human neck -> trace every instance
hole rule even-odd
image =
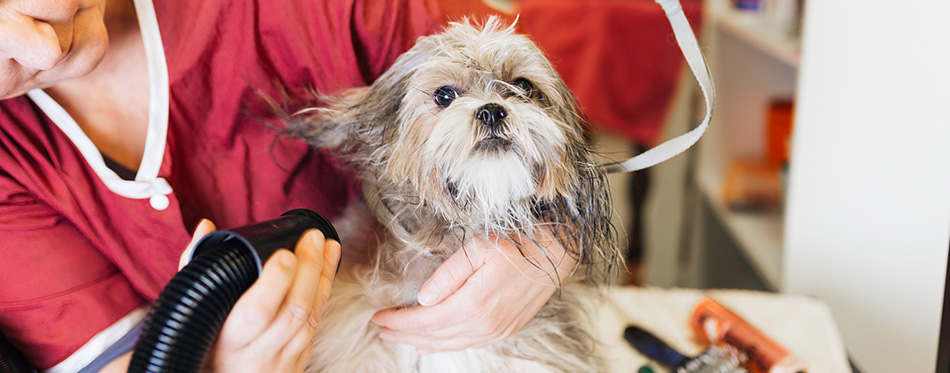
[[[101,152],[130,170],[137,170],[143,155],[148,124],[148,105],[149,95],[148,66],[141,35],[134,8],[130,0],[109,0],[106,6],[104,18],[109,36],[109,47],[101,62],[91,73],[83,77],[62,82],[46,90],[72,117]]]

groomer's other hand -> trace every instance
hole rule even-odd
[[[577,263],[552,236],[546,229],[538,236],[544,250],[525,238],[524,252],[535,264],[524,258],[514,244],[505,239],[476,240],[454,254],[440,266],[419,291],[418,299],[421,305],[407,308],[382,310],[374,315],[373,321],[383,327],[379,337],[385,340],[415,345],[420,354],[442,351],[454,351],[469,348],[479,348],[510,337],[522,329],[537,313],[556,290],[556,285],[566,278]],[[556,266],[557,276],[553,274]]]
[[[211,351],[209,367],[214,372],[302,372],[310,356],[313,341],[323,308],[327,300],[340,255],[340,244],[334,240],[326,240],[319,230],[312,229],[304,233],[296,245],[294,254],[287,250],[278,250],[267,261],[259,278],[238,300],[225,322],[217,340]],[[199,225],[192,241],[182,258],[189,257],[195,243],[204,235],[214,231],[214,225],[204,219]]]
[[[202,219],[197,226],[192,238],[182,255],[180,257],[179,265],[178,267],[179,271],[184,268],[184,266],[188,264],[194,251],[196,245],[199,240],[208,234],[215,231],[216,229],[215,225],[210,221],[206,219]]]

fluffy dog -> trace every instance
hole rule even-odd
[[[371,86],[352,89],[332,98],[321,98],[328,105],[304,110],[290,117],[292,132],[344,159],[361,174],[367,205],[383,227],[365,261],[345,261],[322,317],[309,372],[403,372],[532,371],[585,372],[604,371],[589,325],[588,301],[618,258],[615,232],[609,221],[612,212],[605,175],[586,143],[584,122],[575,99],[539,49],[529,39],[491,17],[478,26],[467,20],[452,24],[437,35],[423,37]],[[419,356],[411,346],[379,340],[379,328],[369,320],[380,309],[415,305],[418,289],[444,260],[476,237],[509,241],[523,253],[509,259],[526,260],[539,268],[552,269],[563,259],[551,245],[559,245],[578,263],[568,280],[559,284],[560,275],[552,271],[543,280],[560,289],[518,334],[487,347]],[[527,248],[541,248],[529,256]]]

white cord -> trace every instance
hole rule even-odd
[[[647,151],[620,163],[607,166],[607,172],[611,173],[635,171],[653,166],[669,159],[683,152],[696,143],[706,130],[712,114],[715,100],[715,92],[712,80],[700,48],[678,0],[655,0],[664,10],[673,30],[676,39],[692,72],[696,78],[704,95],[706,107],[705,117],[701,124],[689,132],[667,141]]]

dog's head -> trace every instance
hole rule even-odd
[[[543,54],[528,37],[514,33],[514,26],[505,26],[492,17],[479,27],[467,21],[452,24],[441,33],[422,38],[371,86],[348,91],[331,100],[327,107],[308,110],[298,118],[300,134],[317,146],[337,149],[363,171],[366,182],[378,183],[381,197],[425,207],[445,225],[473,227],[486,231],[530,231],[540,223],[549,223],[565,232],[571,250],[580,251],[608,244],[610,209],[603,172],[595,163],[585,141],[585,124],[573,96]]]

